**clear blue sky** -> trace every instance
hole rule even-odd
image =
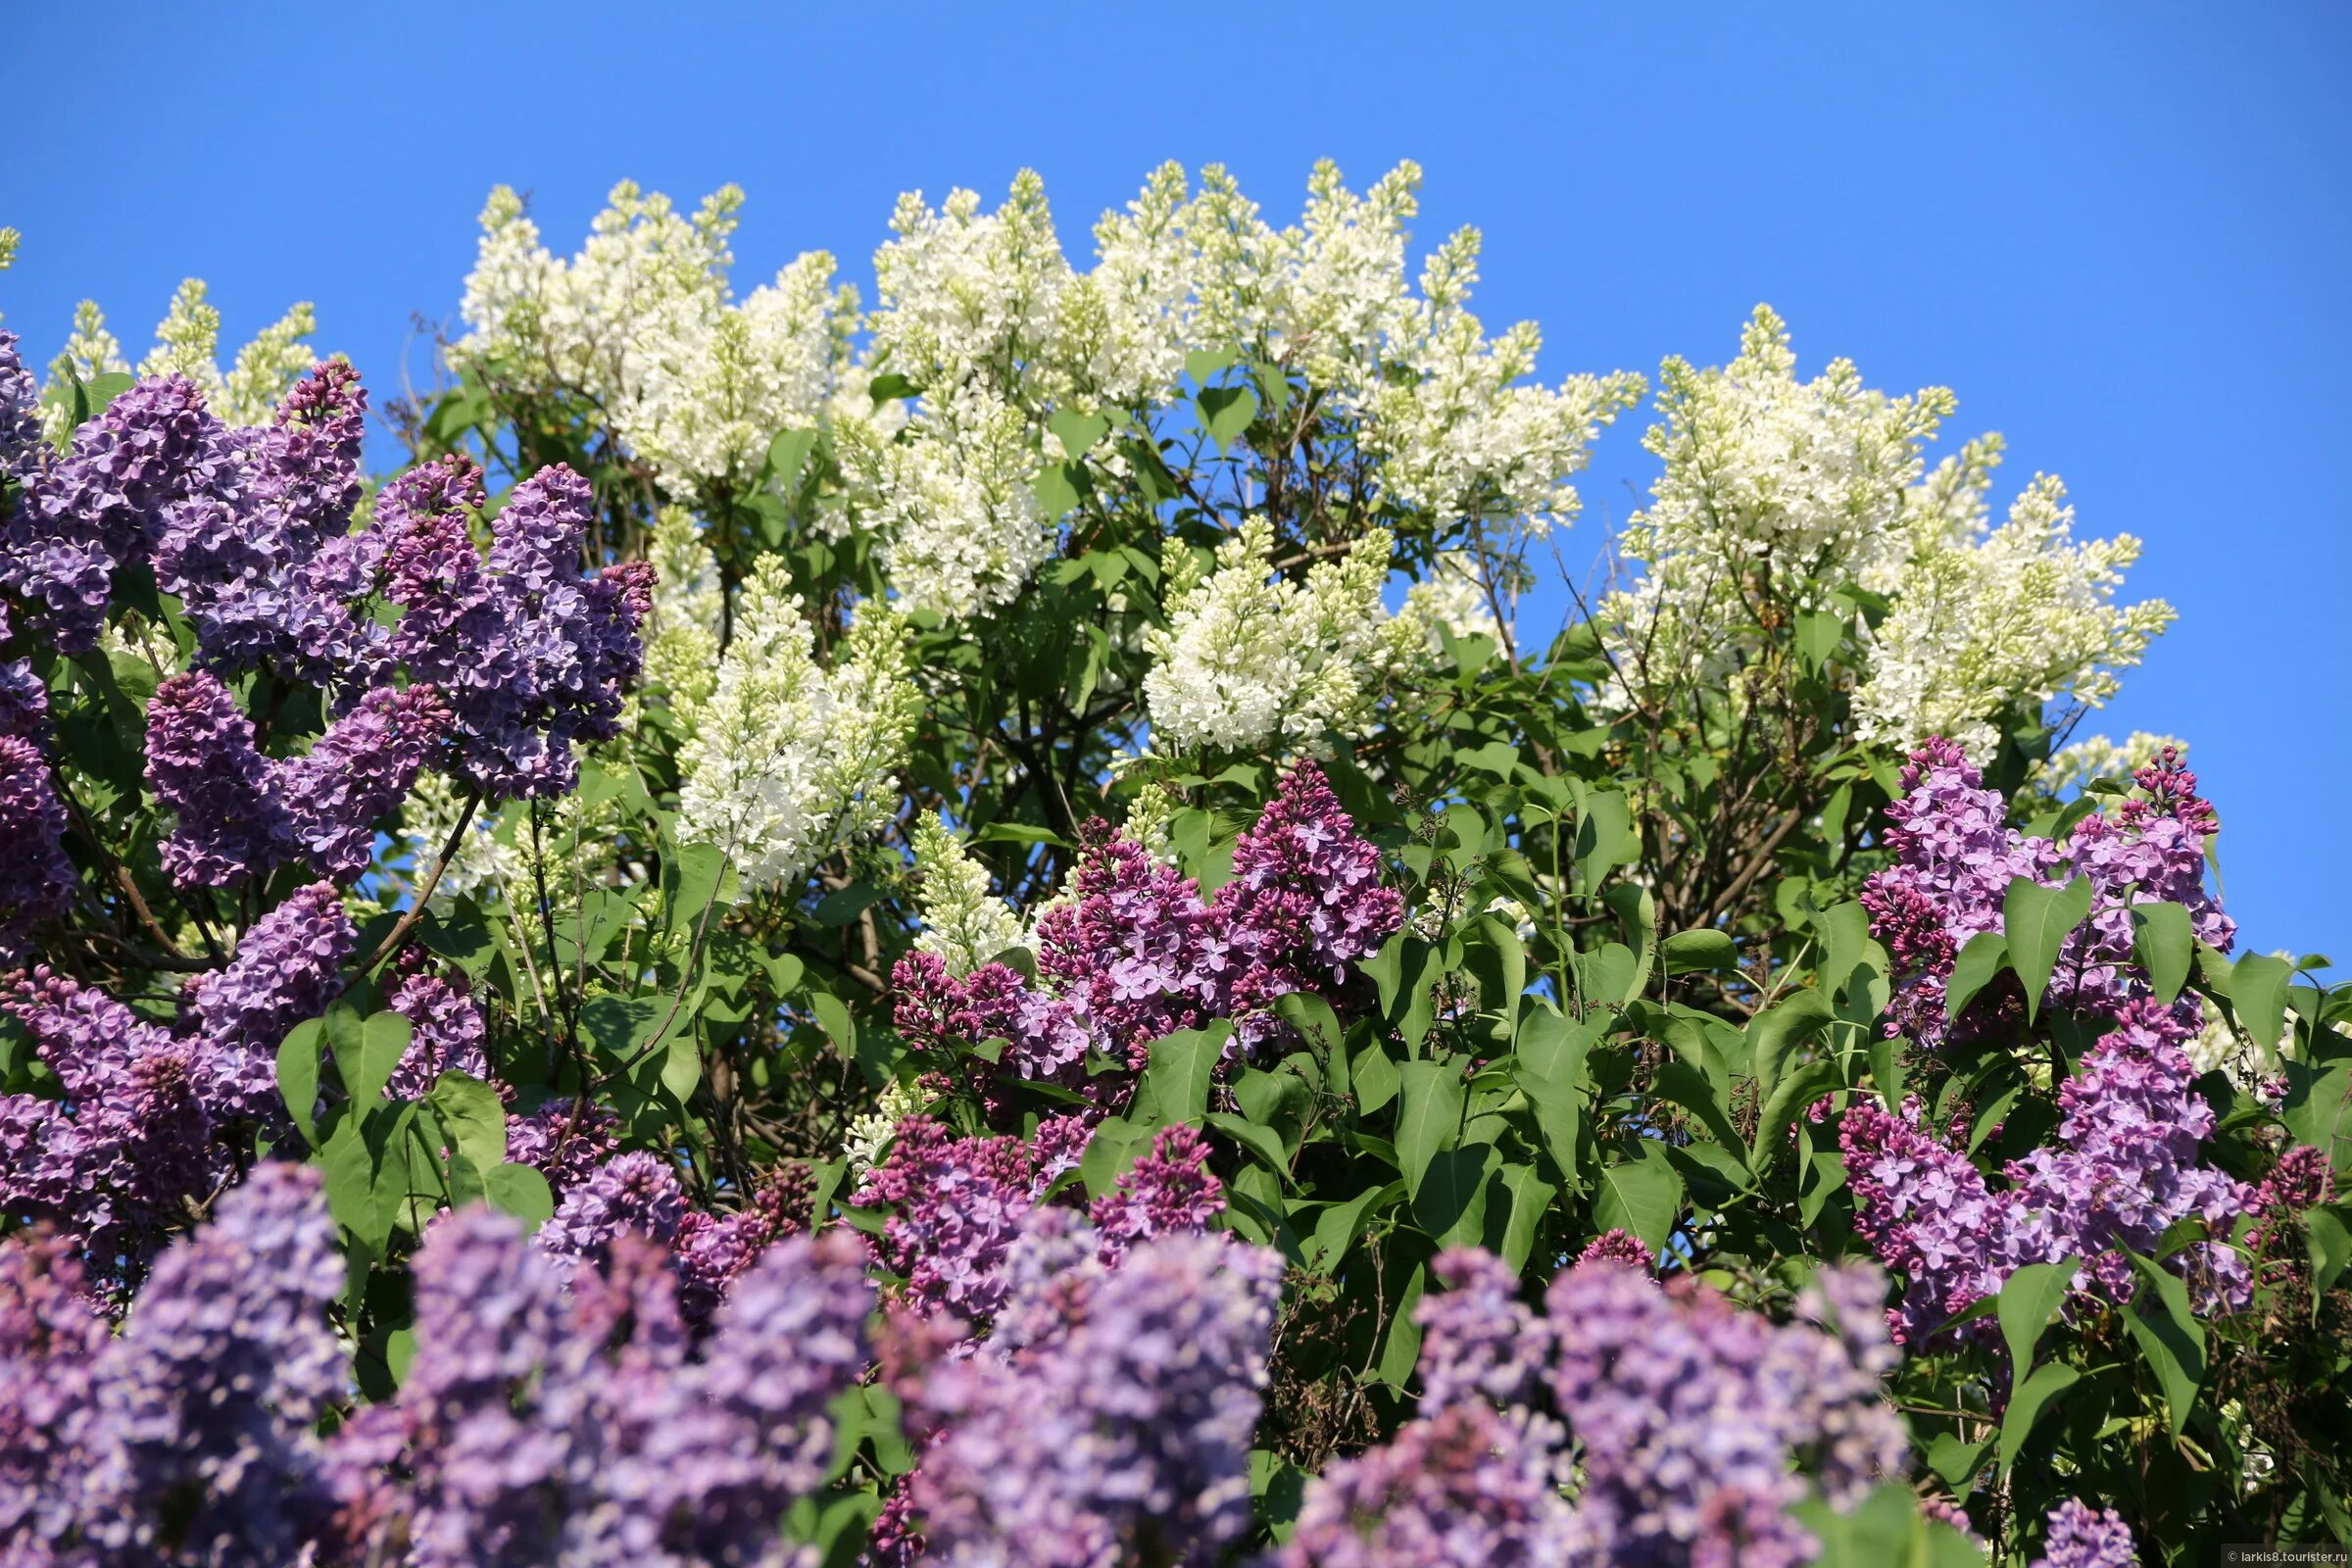
[[[994,196],[1023,164],[1043,172],[1070,247],[1159,160],[1230,163],[1278,222],[1293,216],[1309,163],[1328,154],[1359,184],[1407,156],[1427,169],[1422,241],[1469,221],[1487,233],[1482,315],[1544,323],[1549,372],[1728,359],[1744,313],[1766,299],[1788,317],[1805,366],[1844,353],[1881,387],[1953,386],[1962,429],[2005,432],[2010,485],[2044,467],[2066,476],[2085,533],[2137,532],[2148,548],[2131,586],[2171,599],[2182,615],[2098,727],[2182,733],[2222,813],[2230,902],[2254,945],[2331,953],[2352,968],[2352,662],[2342,625],[2352,584],[2345,470],[2352,466],[2352,9],[2337,3],[1677,6],[622,6],[401,3],[385,6],[18,5],[6,24],[14,150],[0,166],[0,220],[25,231],[24,259],[0,281],[0,310],[45,361],[78,297],[98,297],[136,355],[180,276],[206,276],[236,342],[299,298],[318,302],[321,336],[390,391],[414,316],[452,316],[484,191],[501,180],[529,191],[550,241],[566,249],[622,174],[689,200],[729,179],[750,194],[736,252],[745,287],[805,248],[830,248],[859,277],[899,190],[970,184]],[[1603,444],[1572,556],[1586,555],[1645,474],[1635,424]]]

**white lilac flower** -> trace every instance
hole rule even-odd
[[[2185,758],[2190,745],[2179,737],[2135,730],[2121,745],[2103,734],[2092,735],[2064,748],[2031,769],[2028,782],[2054,796],[2081,788],[2101,777],[2125,778],[2149,764],[2168,749]]]
[[[994,214],[982,214],[976,191],[954,189],[937,212],[928,207],[918,191],[902,196],[890,224],[896,238],[882,245],[873,259],[880,306],[869,320],[877,349],[891,368],[928,390],[981,375],[1003,392],[1010,392],[1022,368],[1040,362],[1053,339],[1061,295],[1072,273],[1058,243],[1041,178],[1031,170],[1017,173],[1004,203]]]
[[[1355,732],[1368,723],[1386,674],[1408,663],[1426,635],[1417,617],[1391,617],[1380,600],[1392,543],[1387,530],[1373,529],[1339,559],[1310,565],[1303,582],[1278,577],[1273,570],[1274,530],[1263,518],[1252,518],[1217,548],[1214,569],[1203,578],[1188,549],[1170,544],[1166,584],[1168,624],[1148,637],[1153,664],[1143,686],[1156,750],[1177,753],[1202,747],[1251,749],[1282,737],[1312,742],[1328,730]]]
[[[886,607],[868,604],[843,640],[831,669],[813,657],[813,630],[800,609],[787,568],[773,556],[762,558],[746,585],[713,694],[699,713],[695,736],[681,752],[680,839],[717,845],[737,866],[746,891],[798,878],[833,849],[887,822],[899,802],[896,770],[903,764],[920,697],[907,677],[906,628],[902,618]]]
[[[658,513],[647,556],[656,570],[651,630],[646,641],[644,687],[666,694],[676,729],[689,734],[698,710],[716,688],[725,596],[717,564],[694,516],[681,507],[664,507]]]
[[[1855,697],[1859,737],[1903,749],[1937,734],[1981,753],[1998,738],[1991,719],[2021,700],[2037,707],[2063,697],[2087,707],[2100,707],[2117,689],[2116,671],[2138,664],[2148,644],[2175,616],[2161,599],[2122,607],[2113,602],[2124,571],[2139,556],[2139,540],[2128,534],[2076,544],[2071,537],[2073,511],[2057,478],[2040,474],[2018,498],[2005,524],[1985,537],[1923,551],[1902,567],[1893,584],[1894,607],[1876,630],[1869,673]]]
[[[951,975],[963,976],[1016,946],[1026,945],[1021,923],[1008,905],[992,893],[987,868],[967,854],[960,838],[927,815],[915,823],[912,842],[914,865],[921,878],[915,899],[924,924],[913,945],[917,951],[939,955]]]

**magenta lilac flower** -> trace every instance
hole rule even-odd
[[[1101,1235],[1103,1262],[1115,1264],[1134,1245],[1160,1235],[1200,1233],[1225,1206],[1221,1183],[1205,1168],[1210,1146],[1196,1128],[1178,1125],[1161,1129],[1154,1137],[1152,1149],[1115,1181],[1113,1191],[1095,1201],[1090,1216]]]
[[[23,363],[18,334],[0,327],[0,474],[21,475],[38,464],[45,455],[38,411],[38,388],[32,375]]]
[[[1004,1299],[1004,1258],[1034,1204],[1038,1184],[1032,1151],[1016,1138],[958,1138],[943,1125],[920,1116],[902,1120],[888,1156],[870,1171],[855,1198],[860,1205],[887,1205],[894,1210],[875,1246],[883,1265],[906,1278],[907,1299],[924,1312],[950,1312],[969,1320],[989,1317]]]
[[[1402,922],[1402,897],[1381,883],[1378,852],[1358,836],[1318,768],[1303,760],[1288,770],[1256,823],[1236,840],[1232,878],[1219,892],[1216,901],[1244,961],[1233,987],[1236,1005],[1253,1009],[1295,991],[1336,992],[1347,984],[1350,963],[1374,955]]]

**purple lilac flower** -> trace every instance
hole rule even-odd
[[[685,1199],[673,1167],[648,1151],[613,1155],[585,1182],[571,1190],[537,1234],[538,1245],[552,1254],[564,1259],[594,1259],[603,1257],[615,1237],[627,1231],[666,1243],[676,1234],[685,1210]]]
[[[442,1073],[456,1070],[486,1081],[492,1076],[484,1050],[485,1028],[482,1016],[462,980],[457,984],[421,971],[407,974],[387,999],[389,1008],[408,1020],[412,1028],[411,1044],[387,1079],[384,1094],[395,1100],[422,1100]]]
[[[200,390],[180,375],[140,380],[76,431],[71,456],[19,474],[25,483],[21,500],[0,528],[0,585],[14,592],[63,654],[84,653],[95,644],[118,568],[145,562],[164,529],[167,513],[176,504],[202,497],[232,505],[242,474],[225,428],[205,408]]]
[[[898,1027],[921,1049],[1002,1039],[1007,1046],[996,1064],[978,1064],[984,1104],[994,1117],[1013,1102],[1002,1093],[1001,1073],[1054,1081],[1094,1098],[1115,1099],[1133,1088],[1131,1076],[1086,1072],[1089,1050],[1099,1050],[1140,1071],[1153,1039],[1220,1017],[1236,1018],[1245,1050],[1282,1033],[1268,1007],[1283,995],[1301,990],[1335,994],[1348,982],[1348,962],[1373,953],[1401,924],[1401,899],[1378,882],[1378,853],[1358,837],[1317,769],[1300,762],[1286,777],[1258,822],[1236,843],[1235,876],[1209,901],[1193,880],[1160,863],[1137,844],[1094,828],[1064,902],[1039,920],[1040,988],[1004,964],[987,964],[958,979],[934,955],[911,953],[893,969]]]
[[[2137,1568],[2140,1560],[2129,1530],[2112,1508],[2094,1511],[2079,1500],[2070,1499],[2056,1506],[2048,1516],[2042,1555],[2034,1560],[2033,1568]]]
[[[1265,1359],[1282,1272],[1278,1253],[1207,1237],[1164,1237],[1142,1245],[1083,1297],[1084,1317],[1007,1360],[985,1352],[934,1364],[917,1396],[919,1417],[939,1433],[909,1484],[927,1540],[925,1560],[950,1565],[1021,1561],[1042,1568],[1076,1568],[1139,1557],[1175,1563],[1209,1563],[1249,1526],[1249,1446],[1261,1405]]]
[[[1480,1249],[1454,1247],[1438,1254],[1431,1267],[1446,1291],[1424,1296],[1415,1309],[1415,1321],[1424,1329],[1418,1368],[1422,1385],[1421,1407],[1426,1413],[1466,1401],[1516,1404],[1526,1402],[1549,1348],[1544,1321],[1520,1299],[1518,1274],[1499,1258]]]
[[[119,1337],[99,1358],[79,1426],[83,1533],[102,1562],[251,1564],[255,1568],[297,1561],[331,1510],[321,1476],[322,1450],[310,1430],[344,1391],[344,1355],[324,1320],[324,1309],[343,1290],[346,1277],[315,1169],[271,1161],[222,1198],[212,1222],[162,1255]]]
[[[1571,1568],[1572,1563],[1620,1559],[1575,1555],[1576,1520],[1561,1492],[1557,1469],[1560,1435],[1551,1423],[1523,1411],[1507,1417],[1479,1402],[1450,1404],[1402,1427],[1392,1442],[1351,1458],[1336,1460],[1309,1484],[1294,1533],[1277,1558],[1280,1568]]]
[[[0,963],[21,958],[30,926],[65,913],[78,882],[61,845],[66,819],[48,760],[31,741],[15,735],[0,735]]]
[[[149,706],[145,746],[147,781],[159,803],[175,816],[174,828],[160,850],[165,869],[179,886],[231,886],[273,863],[275,846],[283,834],[282,818],[270,787],[270,762],[256,748],[254,729],[227,689],[208,671],[191,670],[161,681]]]
[[[0,474],[19,475],[35,466],[46,456],[40,428],[37,384],[22,360],[18,333],[0,328]]]
[[[196,632],[199,662],[219,672],[267,667],[289,679],[319,685],[365,686],[378,674],[386,632],[357,603],[373,588],[370,573],[351,569],[354,555],[380,554],[380,541],[350,538],[368,396],[354,368],[336,362],[321,362],[297,382],[270,424],[226,433],[242,478],[234,494],[197,494],[170,508],[154,553],[158,584],[180,597]]]
[[[764,1183],[742,1209],[725,1215],[699,1208],[688,1211],[679,1222],[673,1242],[673,1257],[680,1280],[680,1308],[689,1324],[705,1324],[735,1284],[779,1239],[808,1231],[814,1183],[808,1165],[791,1163]]]
[[[1197,1128],[1177,1124],[1158,1131],[1151,1152],[1115,1180],[1113,1191],[1095,1201],[1090,1215],[1102,1238],[1102,1261],[1114,1265],[1136,1245],[1158,1235],[1200,1234],[1226,1205],[1220,1182],[1205,1168],[1210,1147]]]
[[[540,1170],[559,1200],[593,1174],[597,1166],[617,1149],[619,1119],[611,1110],[591,1101],[557,1095],[532,1111],[508,1113],[508,1160]]]
[[[276,1051],[291,1027],[321,1015],[340,991],[339,970],[357,942],[357,931],[334,885],[319,883],[301,889],[245,932],[230,965],[198,977],[187,993],[187,1010],[206,1071],[208,1102],[220,1119],[273,1124],[283,1115],[275,1072]]]
[[[1871,877],[1860,898],[1904,980],[1889,1009],[1887,1032],[1940,1047],[1957,1021],[1948,1018],[1944,992],[1957,955],[1974,935],[1999,930],[2008,883],[2021,876],[2053,886],[2081,874],[2095,890],[2090,914],[2061,948],[2049,992],[2051,1004],[2077,1012],[2109,1012],[2133,996],[2146,995],[2145,978],[2132,965],[2132,902],[2171,901],[2187,907],[2196,936],[2221,951],[2230,948],[2235,926],[2204,890],[2203,839],[2218,826],[2210,806],[2195,794],[2196,780],[2170,752],[2136,775],[2145,796],[2126,802],[2113,816],[2092,815],[2076,824],[2067,846],[2024,835],[2005,825],[2005,804],[1951,743],[1934,739],[1912,756],[1902,774],[1904,796],[1887,808],[1893,864]]]
[[[135,1277],[172,1227],[185,1222],[188,1202],[209,1191],[219,1162],[197,1049],[92,989],[39,967],[0,998],[0,1006],[24,1026],[38,1056],[56,1076],[61,1096],[0,1095],[0,1202],[11,1214],[48,1220],[88,1252],[89,1267],[110,1288]]]
[[[1619,1262],[1644,1271],[1654,1269],[1655,1260],[1648,1248],[1641,1240],[1622,1228],[1612,1228],[1593,1239],[1580,1252],[1574,1261],[1581,1263],[1599,1260]]]
[[[970,1320],[991,1316],[1004,1298],[1004,1256],[1036,1200],[1037,1182],[1032,1151],[1015,1138],[957,1138],[939,1123],[917,1115],[901,1121],[889,1155],[869,1171],[854,1200],[861,1205],[886,1204],[895,1210],[874,1246],[882,1265],[906,1279],[906,1298],[925,1314],[949,1312]]]
[[[1897,1319],[1897,1340],[1913,1345],[2000,1286],[2022,1264],[2084,1258],[2074,1285],[2115,1300],[2130,1298],[2133,1266],[2119,1248],[2148,1253],[2173,1223],[2194,1216],[2210,1237],[2174,1254],[2201,1306],[2230,1311],[2245,1303],[2251,1287],[2244,1259],[2228,1240],[2236,1216],[2258,1206],[2254,1191],[2198,1161],[2198,1145],[2213,1131],[2212,1107],[2190,1088],[2195,1072],[2180,1046],[2189,1033],[2174,1009],[2144,999],[2124,1004],[2117,1026],[2091,1049],[2060,1091],[2058,1142],[2005,1167],[2006,1186],[1996,1192],[1971,1161],[1921,1128],[1916,1100],[1897,1117],[1865,1101],[1846,1111],[1839,1139],[1860,1210],[1856,1224],[1883,1260],[1909,1282]]]
[[[417,1352],[387,1422],[349,1428],[355,1481],[396,1454],[415,1482],[406,1494],[368,1495],[365,1518],[384,1540],[406,1530],[418,1568],[448,1565],[749,1565],[781,1562],[780,1520],[821,1479],[833,1443],[826,1408],[869,1361],[863,1327],[873,1301],[858,1246],[848,1236],[789,1240],[768,1250],[738,1282],[698,1363],[676,1307],[674,1277],[664,1250],[641,1235],[616,1237],[606,1261],[579,1266],[567,1297],[556,1259],[529,1244],[511,1220],[478,1207],[436,1224],[416,1263]]]
[[[69,1533],[74,1523],[74,1495],[64,1480],[78,1473],[79,1460],[68,1428],[91,1402],[91,1380],[96,1363],[113,1337],[110,1322],[93,1302],[75,1241],[42,1225],[0,1247],[0,1562],[37,1564],[51,1560],[47,1545]]]
[[[452,712],[433,686],[419,684],[401,691],[380,687],[367,694],[355,710],[335,720],[305,756],[280,762],[271,771],[270,788],[280,804],[284,849],[321,874],[347,884],[367,869],[371,858],[375,822],[401,805],[433,748],[453,724]]]
[[[417,677],[440,686],[457,715],[455,774],[498,799],[564,794],[577,778],[571,742],[611,739],[616,733],[623,686],[635,678],[642,661],[637,629],[650,609],[651,569],[639,562],[583,576],[578,561],[595,502],[588,482],[564,466],[544,469],[517,487],[490,526],[494,541],[485,562],[468,535],[465,516],[483,503],[479,470],[461,457],[414,470],[383,492],[375,520],[387,539],[387,597],[406,608],[390,648]]]

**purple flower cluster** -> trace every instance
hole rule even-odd
[[[2032,1568],[2138,1568],[2140,1560],[2129,1529],[2113,1509],[2093,1510],[2078,1500],[2069,1499],[2051,1511],[2047,1519],[2042,1555],[2034,1559]]]
[[[158,585],[181,597],[205,666],[221,672],[263,667],[306,684],[368,685],[379,671],[386,633],[360,605],[373,587],[371,567],[383,545],[373,534],[351,535],[368,397],[355,368],[337,362],[321,362],[292,388],[270,425],[224,431],[220,440],[236,458],[235,486],[195,491],[169,509],[153,553]]]
[[[15,332],[0,328],[0,475],[18,475],[28,471],[46,455],[40,429],[37,384],[22,359],[19,337]]]
[[[318,872],[348,884],[366,870],[371,857],[373,823],[398,806],[454,719],[435,687],[376,688],[328,727],[305,756],[281,760],[266,758],[256,747],[254,727],[217,677],[199,668],[161,682],[147,714],[147,778],[160,803],[175,814],[175,828],[161,850],[165,867],[180,886],[231,886],[288,860],[300,859]]]
[[[583,1181],[617,1148],[619,1123],[616,1114],[592,1101],[558,1095],[528,1112],[508,1113],[508,1160],[536,1168],[546,1177],[559,1200]]]
[[[779,1523],[793,1502],[821,1483],[833,1441],[827,1406],[869,1363],[864,1325],[873,1301],[859,1247],[846,1235],[792,1239],[769,1250],[738,1282],[698,1360],[694,1358],[665,1250],[640,1236],[617,1238],[603,1264],[581,1264],[566,1282],[554,1259],[500,1214],[475,1208],[437,1223],[416,1262],[416,1353],[396,1400],[338,1435],[354,1516],[378,1549],[405,1534],[416,1568],[450,1565],[756,1565],[787,1562]],[[409,1482],[383,1480],[393,1462]]]
[[[1377,851],[1360,839],[1316,767],[1301,761],[1287,774],[1258,821],[1236,842],[1233,878],[1208,901],[1196,884],[1124,838],[1096,838],[1072,878],[1071,897],[1040,917],[1038,965],[1049,989],[1041,990],[1007,966],[990,963],[959,979],[930,954],[912,954],[894,970],[899,1028],[920,1048],[1002,1039],[1008,1044],[997,1067],[1096,1095],[1126,1093],[1132,1078],[1084,1072],[1090,1047],[1140,1071],[1153,1039],[1222,1017],[1236,1018],[1246,1045],[1271,1039],[1282,1027],[1267,1009],[1279,997],[1301,990],[1335,994],[1348,982],[1348,964],[1375,953],[1402,921],[1401,899],[1379,882]]]
[[[675,1236],[685,1212],[685,1197],[673,1168],[658,1155],[644,1151],[615,1154],[583,1183],[572,1189],[536,1235],[539,1247],[563,1260],[604,1261],[615,1238],[627,1232],[666,1244]]]
[[[144,1020],[109,997],[40,967],[0,998],[0,1006],[24,1027],[37,1056],[55,1075],[61,1095],[55,1099],[29,1094],[0,1096],[0,1202],[10,1214],[53,1222],[74,1245],[87,1248],[91,1267],[111,1289],[134,1278],[172,1226],[185,1222],[188,1202],[205,1195],[220,1160],[205,1097],[209,1084],[201,1048]]]
[[[339,969],[356,945],[357,931],[332,884],[318,883],[300,890],[244,933],[231,964],[198,977],[188,990],[185,1007],[201,1048],[208,1083],[206,1102],[220,1119],[273,1124],[283,1117],[276,1082],[275,1054],[287,1032],[299,1023],[321,1015],[339,993]]]
[[[387,1000],[390,1009],[407,1019],[412,1028],[411,1044],[387,1080],[384,1092],[392,1099],[422,1100],[442,1073],[455,1070],[488,1082],[492,1076],[484,1048],[485,1022],[462,980],[455,984],[418,968],[407,972]],[[410,964],[412,954],[403,954],[404,968]]]
[[[0,733],[0,963],[21,957],[31,926],[64,913],[78,883],[61,845],[67,819],[47,759],[33,741],[22,735]],[[0,706],[6,703],[5,670],[0,668]]]
[[[1911,757],[1901,775],[1905,796],[1888,807],[1886,841],[1895,862],[1870,878],[1861,896],[1876,934],[1906,977],[1890,1007],[1886,1030],[1936,1048],[1959,1021],[1948,1018],[1944,993],[1957,955],[1976,934],[2001,930],[2003,902],[2011,880],[2023,876],[2053,887],[2078,875],[2088,878],[2094,890],[2090,915],[2062,946],[2048,993],[2051,1004],[2077,1012],[2107,1012],[2147,988],[2133,965],[2130,904],[2168,901],[2188,908],[2196,936],[2224,952],[2233,941],[2234,925],[2204,890],[2204,840],[2218,825],[2209,805],[2195,794],[2196,779],[2170,750],[2135,776],[2143,794],[2126,801],[2113,816],[2093,814],[2079,821],[2065,846],[2005,826],[2005,804],[1952,743],[1934,739]]]
[[[1249,1449],[1259,1411],[1282,1260],[1273,1251],[1206,1237],[1166,1236],[1137,1246],[1114,1270],[1090,1259],[1098,1245],[1081,1223],[1058,1218],[1040,1233],[1064,1266],[1022,1271],[1054,1286],[1051,1313],[1040,1300],[1014,1303],[1027,1320],[1049,1316],[1008,1355],[994,1346],[933,1365],[912,1400],[917,1426],[934,1434],[907,1488],[927,1541],[923,1561],[949,1567],[1017,1561],[1040,1568],[1089,1568],[1123,1561],[1213,1563],[1250,1522]]]
[[[1957,1313],[1997,1291],[2025,1263],[2082,1259],[2075,1288],[2123,1300],[2132,1290],[2132,1265],[2119,1248],[2147,1253],[2174,1223],[2194,1216],[2212,1238],[2176,1252],[2174,1263],[2207,1310],[2242,1307],[2251,1289],[2245,1262],[2229,1239],[2235,1217],[2256,1207],[2256,1194],[2225,1173],[2198,1163],[2198,1147],[2214,1128],[2213,1108],[2190,1088],[2195,1072],[2180,1046],[2189,1033],[2174,1009],[2144,999],[2124,1004],[2116,1027],[2091,1049],[2060,1091],[2059,1142],[2009,1164],[1997,1192],[1971,1160],[1922,1128],[1916,1100],[1895,1116],[1865,1101],[1846,1111],[1839,1136],[1849,1180],[1861,1206],[1856,1223],[1883,1260],[1908,1282],[1895,1332],[1902,1343],[1919,1344]]]
[[[739,1211],[721,1214],[706,1209],[690,1209],[679,1222],[673,1241],[673,1255],[680,1281],[680,1306],[689,1323],[699,1325],[708,1321],[738,1280],[780,1239],[808,1231],[813,1183],[808,1166],[794,1163],[770,1177]]]
[[[1798,1302],[1798,1321],[1779,1327],[1688,1278],[1663,1286],[1612,1257],[1580,1263],[1554,1281],[1540,1318],[1519,1299],[1515,1273],[1482,1252],[1444,1253],[1439,1272],[1456,1288],[1422,1305],[1424,1411],[1387,1446],[1336,1464],[1310,1485],[1283,1568],[1421,1568],[1421,1564],[1734,1563],[1779,1568],[1810,1560],[1816,1544],[1786,1508],[1808,1494],[1843,1509],[1904,1464],[1907,1438],[1881,1386],[1894,1359],[1875,1304],[1884,1280],[1872,1270],[1825,1270]],[[1573,1508],[1560,1500],[1572,1435],[1585,1478]],[[1557,1418],[1532,1406],[1539,1390],[1549,1389]]]
[[[1176,1124],[1156,1133],[1152,1151],[1116,1179],[1112,1191],[1093,1203],[1090,1217],[1100,1234],[1103,1262],[1114,1265],[1135,1245],[1158,1236],[1201,1233],[1226,1205],[1220,1182],[1206,1168],[1210,1145],[1196,1128]]]
[[[0,1250],[0,1472],[30,1483],[0,1505],[0,1558],[26,1563],[275,1565],[303,1560],[333,1513],[321,1447],[311,1429],[343,1392],[344,1356],[323,1317],[345,1279],[315,1171],[271,1162],[221,1199],[213,1221],[162,1256],[118,1338],[76,1298],[78,1265],[56,1238]]]
[[[482,507],[481,471],[464,458],[451,458],[405,474],[379,496],[374,525],[389,542],[384,559],[388,598],[406,610],[388,648],[417,677],[442,689],[456,713],[454,775],[499,799],[560,796],[577,781],[571,742],[612,739],[616,733],[623,687],[638,674],[642,653],[637,631],[651,610],[652,568],[637,562],[584,575],[580,556],[596,503],[588,481],[562,466],[544,469],[517,487],[490,525],[493,540],[486,561],[469,535],[466,514]]]
[[[139,381],[77,430],[70,457],[22,468],[23,495],[0,527],[0,582],[27,611],[34,629],[45,632],[61,652],[74,655],[94,647],[119,568],[148,561],[174,506],[198,498],[234,499],[242,488],[241,464],[223,426],[205,410],[200,391],[184,377],[174,375]]]

